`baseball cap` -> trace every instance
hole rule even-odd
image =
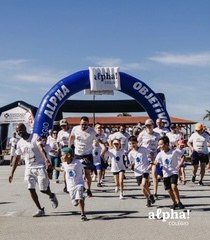
[[[173,124],[173,122],[170,126],[170,128],[176,128],[176,124]]]
[[[195,127],[195,130],[198,131],[203,129],[203,125],[199,123],[197,123]]]
[[[185,146],[185,144],[184,139],[179,139],[178,142],[179,145],[184,146]]]
[[[154,123],[152,119],[148,119],[145,121],[145,125],[153,125]]]
[[[68,123],[66,119],[62,119],[61,121],[60,119],[60,126],[64,125],[68,125]]]
[[[72,149],[68,147],[65,147],[61,149],[61,152],[64,152],[65,154],[69,154],[68,153],[72,155],[73,153]]]

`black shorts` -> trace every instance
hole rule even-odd
[[[121,172],[124,172],[125,174],[125,170],[121,170],[118,172],[113,172],[113,175],[117,175]]]
[[[75,157],[74,155],[75,159],[85,159],[86,158],[89,162],[93,164],[93,155],[92,154],[84,155],[76,155],[75,153]],[[90,169],[88,167],[84,167],[84,169]]]
[[[178,180],[178,176],[179,175],[175,174],[169,177],[164,178],[163,181],[165,189],[166,190],[172,189],[171,188],[171,184],[173,184],[177,185]]]
[[[101,158],[101,163],[102,169],[107,169],[108,165],[108,162],[103,160],[103,158]]]
[[[142,182],[142,178],[144,178],[148,179],[149,173],[144,173],[143,175],[139,176],[136,177],[137,182],[138,186],[140,186]]]
[[[199,162],[202,163],[208,164],[209,163],[209,159],[208,154],[199,153],[195,151],[194,151],[191,156],[191,164],[194,165],[199,165]]]

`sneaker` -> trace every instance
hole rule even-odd
[[[151,202],[151,204],[154,204],[155,202],[154,196],[152,195],[150,195],[149,198]]]
[[[184,209],[185,208],[183,204],[180,202],[177,204],[179,209]]]
[[[158,200],[158,196],[156,192],[154,195],[154,199],[157,200]]]
[[[85,216],[87,215],[81,215],[81,221],[88,221],[87,217]]]
[[[40,217],[45,216],[45,212],[43,207],[42,209],[40,209],[32,216],[35,217]]]
[[[70,192],[67,191],[67,187],[65,186],[63,190],[63,192],[68,193]]]
[[[192,176],[192,181],[194,184],[196,177],[196,176]]]
[[[56,196],[55,193],[52,193],[53,195],[50,199],[52,203],[52,207],[55,208],[59,207],[58,206],[58,201]]]
[[[200,180],[198,183],[198,185],[203,186],[204,186],[203,182]]]
[[[172,203],[174,204],[170,206],[170,209],[176,210],[178,206],[178,204],[176,203]]]
[[[95,173],[92,177],[92,181],[96,181],[96,176]]]
[[[92,193],[90,189],[87,189],[87,197],[92,197]]]
[[[119,199],[124,199],[123,193],[120,193],[120,195]]]
[[[117,185],[115,188],[115,193],[119,192],[119,187]]]
[[[101,183],[97,183],[97,187],[102,187],[102,184]]]
[[[149,207],[151,207],[151,200],[149,199],[148,198],[146,206]]]

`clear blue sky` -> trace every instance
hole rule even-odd
[[[4,106],[14,101],[21,100],[33,105],[38,106],[45,93],[61,79],[78,71],[85,70],[90,66],[119,66],[121,71],[131,75],[143,81],[155,92],[163,92],[166,98],[168,114],[173,116],[202,122],[203,117],[210,108],[210,0],[132,0],[128,1],[116,0],[20,0],[1,0],[0,6],[0,106]],[[131,99],[126,95],[115,91],[114,97],[104,95],[95,99]],[[71,97],[71,99],[90,99],[92,96],[84,96],[83,91]]]

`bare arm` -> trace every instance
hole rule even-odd
[[[13,163],[11,172],[9,176],[9,182],[11,183],[13,179],[14,174],[17,167],[20,159],[21,157],[22,156],[18,155],[17,156],[16,155]]]
[[[68,147],[71,147],[74,142],[75,138],[75,136],[74,135],[70,135],[68,142]]]
[[[45,162],[46,166],[47,169],[50,164],[51,166],[51,164],[48,158],[47,157],[46,153],[43,148],[42,144],[40,144],[39,143],[38,148]]]
[[[193,147],[191,143],[188,141],[187,144],[187,145],[193,152]]]

